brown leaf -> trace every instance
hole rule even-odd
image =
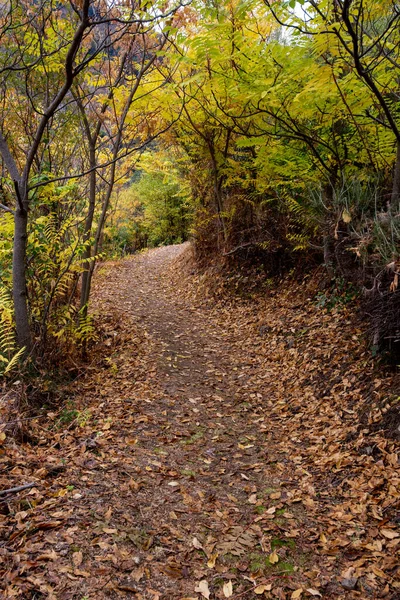
[[[83,555],[81,551],[76,551],[78,552],[74,552],[72,556],[72,560],[75,567],[79,567],[82,563],[83,559]]]
[[[384,528],[380,530],[380,533],[385,537],[389,539],[393,539],[399,537],[399,533],[391,529],[388,529]]]

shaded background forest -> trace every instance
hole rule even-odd
[[[2,158],[0,235],[1,335],[3,373],[15,366],[18,347],[24,347],[37,357],[85,345],[97,334],[88,307],[95,262],[154,246],[192,240],[198,263],[204,266],[212,261],[238,274],[242,285],[251,287],[255,279],[268,287],[273,278],[321,270],[319,301],[322,307],[338,296],[350,299],[360,294],[370,319],[371,343],[375,350],[388,348],[394,352],[399,344],[400,128],[400,7],[392,0],[325,0],[321,2],[273,2],[254,0],[179,4],[105,3],[95,0],[62,5],[48,0],[35,4],[14,0],[1,6],[1,67],[0,151]]]

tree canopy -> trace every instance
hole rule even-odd
[[[198,257],[216,256],[256,260],[273,276],[300,264],[324,264],[329,276],[355,280],[376,289],[384,284],[381,274],[387,265],[393,265],[384,292],[397,290],[397,268],[400,228],[400,98],[399,94],[400,16],[398,4],[392,0],[330,0],[303,2],[248,0],[178,3],[106,2],[95,0],[69,2],[10,0],[2,4],[0,18],[1,60],[0,152],[2,164],[1,194],[0,267],[4,298],[12,296],[18,344],[28,350],[43,348],[49,336],[56,341],[74,332],[78,340],[92,330],[87,310],[94,267],[102,252],[135,251],[149,245],[172,243],[193,237]]]

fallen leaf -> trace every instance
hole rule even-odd
[[[79,567],[82,563],[83,559],[83,555],[81,551],[76,551],[78,552],[74,552],[72,556],[72,560],[75,567]]]
[[[207,580],[201,580],[198,584],[195,589],[195,592],[201,593],[203,597],[209,600],[210,596],[210,593],[208,584]]]
[[[268,584],[266,585],[261,585],[257,586],[254,590],[255,594],[260,595],[262,595],[264,592],[269,591],[272,589],[272,584]]]
[[[256,504],[257,500],[257,494],[253,494],[248,498],[248,502],[251,504]]]
[[[293,592],[291,596],[291,600],[296,600],[300,598],[303,592],[303,588],[299,588]]]
[[[311,588],[307,588],[307,590],[306,591],[313,596],[318,596],[322,597],[322,594],[317,590]]]
[[[382,535],[389,539],[393,539],[399,537],[399,533],[391,529],[381,529],[380,532]]]
[[[195,537],[194,537],[192,541],[193,546],[197,549],[203,549],[203,547],[200,541]]]
[[[275,564],[278,563],[279,559],[279,557],[275,550],[274,553],[273,551],[269,556],[269,561],[271,564]]]
[[[135,593],[137,592],[137,588],[135,588],[132,584],[126,583],[121,583],[119,584],[118,585],[118,589],[122,591],[125,591]]]
[[[208,568],[214,568],[216,563],[216,560],[218,556],[218,553],[215,553],[211,554],[208,560],[207,564]]]
[[[281,498],[281,492],[279,491],[275,492],[274,492],[270,494],[269,498],[272,499],[277,499]]]
[[[233,588],[232,581],[230,580],[224,584],[223,587],[223,592],[225,597],[228,598],[232,596],[233,594]]]
[[[145,573],[145,570],[143,566],[139,566],[131,572],[131,576],[134,580],[135,582],[139,582],[143,577]]]

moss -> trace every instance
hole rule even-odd
[[[269,570],[278,571],[281,573],[293,573],[295,569],[295,568],[294,564],[290,561],[280,561],[277,563],[273,563],[275,564],[270,563],[268,556],[265,560],[265,565],[263,566]]]
[[[254,552],[249,555],[249,568],[251,573],[253,573],[261,571],[265,568],[265,563],[266,559],[265,555],[261,553]]]
[[[181,469],[181,475],[190,477],[191,478],[195,478],[196,476],[196,472],[192,470],[187,469],[183,469],[182,471]]]
[[[289,539],[273,538],[271,541],[271,546],[272,550],[275,550],[283,547],[290,548],[291,550],[295,549],[296,545],[293,539]]]
[[[289,561],[283,561],[279,563],[275,566],[279,566],[279,571],[285,573],[290,574],[294,572],[295,571],[295,567],[293,563]]]
[[[201,427],[198,431],[194,433],[188,438],[180,441],[181,445],[189,445],[193,444],[199,440],[204,437],[205,428]]]

